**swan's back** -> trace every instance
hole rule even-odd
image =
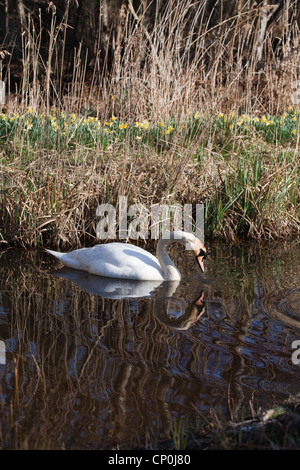
[[[113,242],[112,243],[97,245],[91,248],[84,248],[67,253],[61,253],[50,250],[46,250],[56,257],[66,266],[75,269],[83,270],[92,274],[109,277],[126,279],[147,280],[164,280],[163,273],[161,266],[156,257],[142,248],[124,243]]]

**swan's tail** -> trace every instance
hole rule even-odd
[[[47,249],[46,250],[47,252],[52,255],[59,260],[66,266],[70,268],[77,269],[82,269],[82,265],[81,261],[73,258],[72,255],[72,251],[71,253],[67,253],[59,252]]]
[[[65,253],[54,251],[49,249],[45,249],[46,251],[58,259],[61,260],[61,258]]]

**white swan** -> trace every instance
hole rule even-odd
[[[181,231],[175,231],[164,234],[157,244],[157,258],[142,248],[124,243],[115,242],[104,244],[100,244],[90,248],[84,248],[73,251],[69,253],[63,253],[50,250],[45,250],[57,258],[66,266],[75,269],[83,270],[96,275],[107,277],[123,279],[164,281],[165,280],[181,280],[180,273],[171,260],[168,254],[168,248],[171,243],[178,242],[184,245],[186,249],[193,250],[201,270],[204,271],[204,265],[203,261],[206,257],[206,249],[200,240],[192,234]]]

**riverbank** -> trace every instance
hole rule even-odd
[[[179,433],[174,430],[173,440],[162,442],[157,445],[154,449],[165,450],[202,450],[298,450],[300,445],[300,440],[299,427],[300,423],[299,404],[299,397],[292,397],[287,402],[279,406],[262,411],[254,417],[245,417],[241,422],[233,422],[229,421],[222,423],[217,419],[203,426],[202,430],[188,432],[187,430],[181,429]]]
[[[29,109],[24,113],[0,114],[1,181],[0,241],[2,246],[16,245],[26,247],[76,247],[96,243],[97,209],[99,204],[108,203],[116,207],[120,196],[126,196],[128,205],[142,204],[148,208],[155,204],[181,205],[188,204],[205,204],[205,236],[235,241],[241,238],[262,239],[285,239],[299,235],[300,194],[299,189],[299,116],[297,110],[291,107],[281,116],[259,116],[224,114],[209,116],[196,112],[167,121],[151,122],[145,119],[131,123],[111,115],[104,123],[93,116],[52,112],[49,116]]]

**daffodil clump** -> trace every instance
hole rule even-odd
[[[42,114],[36,113],[30,108],[25,114],[14,113],[10,115],[4,113],[0,114],[0,140],[11,139],[15,136],[24,137],[30,145],[37,146],[46,146],[51,149],[56,148],[71,147],[78,144],[92,147],[100,145],[104,150],[110,143],[118,141],[121,142],[127,137],[133,142],[139,143],[148,142],[150,138],[156,141],[162,138],[169,139],[173,133],[174,129],[174,124],[159,122],[154,124],[146,120],[129,123],[122,120],[113,115],[108,119],[102,122],[96,117],[62,113],[52,113],[48,116]]]
[[[240,116],[236,116],[232,113],[228,115],[219,112],[218,118],[223,128],[229,128],[232,133],[245,134],[253,132],[264,137],[267,142],[285,142],[290,140],[293,141],[299,132],[299,112],[292,107],[289,107],[287,112],[280,116],[263,115],[260,117],[243,114]]]
[[[11,139],[15,136],[24,137],[31,146],[45,146],[51,149],[64,146],[68,146],[75,143],[94,144],[98,137],[101,126],[100,122],[94,117],[84,117],[73,114],[68,115],[65,113],[51,113],[48,117],[44,114],[36,113],[31,108],[24,114],[13,113],[12,115],[0,114],[0,139]]]
[[[150,122],[146,119],[133,122],[127,122],[113,115],[102,123],[96,116],[83,116],[53,111],[49,116],[36,112],[30,107],[26,113],[0,114],[0,141],[11,140],[16,136],[25,139],[30,146],[36,147],[40,146],[55,149],[71,148],[77,145],[106,148],[110,143],[128,141],[132,144],[142,144],[153,145],[170,143],[174,136],[182,137],[184,142],[190,141],[200,135],[207,134],[207,129],[212,133],[216,130],[223,130],[230,135],[252,134],[261,136],[268,142],[278,142],[295,141],[299,132],[299,113],[291,107],[283,115],[274,117],[266,115],[260,117],[243,114],[237,117],[234,113],[224,114],[220,112],[215,116],[209,116],[198,112],[190,113],[178,123],[173,119],[166,122],[160,120],[156,122]]]

